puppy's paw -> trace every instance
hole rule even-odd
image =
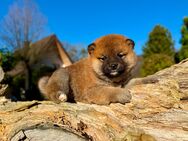
[[[59,90],[57,94],[58,96],[58,100],[60,100],[62,102],[66,102],[67,100],[67,95],[60,91]]]
[[[126,92],[122,92],[116,95],[116,98],[118,99],[116,99],[118,103],[125,104],[126,103],[130,103],[132,98],[132,97],[129,91],[124,91]]]

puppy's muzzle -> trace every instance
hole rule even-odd
[[[115,77],[123,73],[125,69],[125,67],[119,63],[113,62],[109,63],[105,68],[104,66],[104,74],[105,74],[110,77]]]
[[[118,63],[112,63],[110,64],[109,64],[108,68],[109,70],[113,70],[114,71],[118,69],[119,65]]]

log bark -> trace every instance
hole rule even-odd
[[[48,101],[38,101],[16,102],[8,102],[0,105],[0,141],[5,141],[9,140],[14,141],[22,140],[41,141],[69,141],[67,140],[76,141],[88,140],[101,141],[188,141],[188,59],[176,65],[158,72],[155,74],[144,78],[134,79],[129,83],[135,85],[129,85],[129,89],[132,95],[132,102],[125,105],[115,103],[117,104],[111,104],[107,106],[101,106],[93,104],[75,103],[64,103],[58,104]]]
[[[8,85],[5,84],[2,84],[0,83],[0,102],[3,100],[4,101],[5,100],[4,97],[2,98],[2,96],[4,96],[6,89],[7,89]],[[3,70],[2,67],[0,66],[0,82],[4,79],[4,76],[5,75]],[[3,100],[4,99],[4,100]]]

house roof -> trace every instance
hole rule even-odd
[[[21,53],[22,57],[24,54],[25,59],[27,59],[30,66],[31,66],[40,61],[41,57],[45,57],[45,53],[49,51],[49,47],[50,48],[56,47],[56,50],[63,64],[64,65],[66,66],[72,64],[72,60],[70,58],[68,54],[61,43],[57,38],[55,35],[51,35],[47,37],[40,40],[36,42],[31,44],[31,45],[28,44],[29,47],[27,47],[27,46],[15,51],[15,55],[20,55]],[[26,68],[25,63],[24,61],[19,61],[13,69],[5,73],[11,76],[14,76],[19,74],[23,74]]]
[[[29,64],[33,64],[40,59],[41,54],[46,51],[50,48],[53,47],[57,47],[57,48],[60,58],[65,65],[67,64],[68,65],[72,64],[72,61],[70,57],[66,51],[63,47],[63,46],[56,36],[56,35],[53,34],[53,35],[48,36],[36,42],[31,44],[30,47],[30,48],[27,55],[29,58],[28,57],[29,63]]]

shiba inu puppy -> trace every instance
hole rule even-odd
[[[44,77],[39,80],[39,88],[46,98],[52,100],[56,102],[71,101],[90,103],[105,105],[112,103],[120,103],[124,104],[131,101],[131,96],[128,90],[123,88],[131,78],[131,73],[137,62],[137,58],[133,50],[134,48],[134,42],[130,39],[118,34],[111,34],[99,38],[88,46],[88,57],[79,61],[76,63],[65,68],[61,68],[57,70],[49,77]]]

